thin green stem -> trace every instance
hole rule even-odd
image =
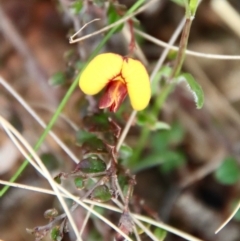
[[[185,54],[188,43],[189,35],[192,23],[192,19],[190,18],[186,18],[186,20],[184,28],[182,33],[181,38],[179,45],[179,50],[174,67],[169,79],[169,81],[172,81],[174,77],[176,77],[180,72],[182,68],[183,63],[185,58]]]
[[[180,73],[185,58],[185,54],[188,43],[189,35],[191,27],[192,22],[192,18],[186,18],[186,20],[181,37],[180,43],[179,46],[179,51],[172,71],[170,76],[168,80],[168,84],[166,84],[157,98],[154,105],[152,109],[154,115],[158,115],[158,114],[161,110],[167,98],[174,88],[176,81],[174,81],[174,78]],[[131,159],[129,163],[130,167],[136,164],[137,163],[142,152],[151,132],[149,128],[150,127],[144,126],[141,133],[138,144]]]
[[[132,156],[128,164],[129,166],[129,168],[133,168],[136,164],[137,163],[146,144],[148,138],[150,134],[150,131],[148,127],[144,126],[142,130],[141,131],[140,138],[139,136],[138,142],[136,148],[134,148],[134,151]]]
[[[144,148],[151,133],[151,131],[148,126],[144,126],[141,132],[140,139],[139,137],[138,143],[131,158],[129,164],[129,168],[134,167],[138,161]],[[161,110],[166,100],[166,99],[173,88],[174,86],[175,85],[171,83],[164,86],[160,94],[155,101],[153,107],[152,106],[152,111],[154,116],[157,116],[158,114]]]
[[[58,118],[59,116],[66,104],[73,92],[76,88],[78,84],[78,83],[81,73],[87,65],[98,53],[105,44],[116,31],[118,28],[118,26],[116,26],[109,31],[98,45],[89,58],[87,62],[84,66],[82,70],[75,79],[74,81],[68,90],[66,94],[62,100],[52,118],[48,124],[46,128],[42,134],[34,147],[34,150],[37,151],[46,137],[48,133],[51,129]],[[9,181],[11,182],[15,182],[28,165],[28,161],[26,160],[25,160],[16,172],[11,178]],[[125,15],[126,16],[132,13],[142,5],[145,1],[146,0],[139,0],[129,9]],[[9,186],[4,186],[0,192],[0,197],[1,197],[6,193],[9,188]]]

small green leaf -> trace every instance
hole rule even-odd
[[[101,202],[105,202],[110,200],[111,198],[112,197],[110,192],[107,186],[105,185],[100,185],[95,188],[91,194],[91,199]]]
[[[137,124],[140,126],[148,126],[150,129],[152,125],[153,127],[154,125],[157,121],[157,117],[150,112],[145,110],[146,111],[142,111],[138,113],[137,118]]]
[[[53,86],[57,86],[62,85],[66,83],[66,78],[64,74],[65,73],[59,72],[55,73],[49,80],[49,84]]]
[[[218,181],[222,184],[227,185],[232,185],[239,181],[240,177],[240,168],[237,163],[235,159],[231,157],[229,157],[225,159],[222,164],[215,172],[215,176]]]
[[[84,179],[81,177],[76,177],[74,180],[75,186],[78,187],[76,188],[80,190],[84,188]]]
[[[175,151],[166,151],[163,155],[163,156],[164,161],[160,167],[161,172],[167,174],[180,167],[184,165],[185,163],[185,157],[182,153]]]
[[[88,132],[89,131],[79,130],[76,135],[77,143],[79,143],[84,154],[89,153],[107,153],[107,149],[105,145],[102,140],[98,138],[95,134]]]
[[[91,139],[97,137],[93,134],[88,132],[89,131],[79,130],[76,134],[76,138],[78,143],[81,144],[84,142],[85,142]]]
[[[188,88],[191,92],[193,94],[194,100],[198,109],[202,108],[202,107],[204,103],[204,94],[202,88],[195,80],[191,74],[187,73],[182,73],[178,78],[178,80],[179,82],[184,81],[188,84],[187,85]]]
[[[159,87],[159,83],[162,78],[166,78],[166,79],[170,76],[172,69],[171,67],[167,66],[163,66],[157,73],[154,77],[154,78],[151,84],[152,95],[154,95],[158,94]]]
[[[40,157],[40,158],[44,164],[47,168],[47,169],[51,171],[56,170],[59,166],[60,161],[58,159],[56,156],[49,152],[45,153],[43,153]]]
[[[84,154],[89,153],[107,153],[108,151],[105,145],[102,140],[101,140],[96,137],[93,137],[83,142],[81,148]]]
[[[152,136],[150,140],[151,144],[151,146],[156,153],[160,153],[164,150],[169,149],[169,146],[175,146],[179,145],[182,141],[185,135],[184,129],[183,128],[179,123],[175,122],[171,124],[171,129],[158,131],[152,134]]]
[[[89,116],[85,116],[82,121],[83,123],[84,128],[88,131],[92,133],[99,133],[111,131],[115,132],[116,127],[114,127],[112,123],[109,120],[109,115],[105,113],[98,113],[100,114],[96,114]]]
[[[78,163],[74,172],[80,171],[84,173],[95,173],[102,172],[106,170],[106,163],[102,160],[96,156],[91,156],[85,159],[84,159]]]
[[[185,164],[185,158],[183,154],[179,152],[175,151],[163,150],[161,152],[157,153],[153,153],[142,159],[141,161],[131,168],[132,171],[137,172],[151,168],[158,166],[159,166],[162,173],[169,173],[173,170]]]
[[[62,240],[62,236],[58,226],[54,227],[51,231],[51,239],[55,241],[59,241]]]
[[[57,216],[58,215],[58,211],[54,208],[53,209],[49,209],[44,212],[44,217],[47,219],[51,219]]]
[[[59,184],[61,184],[61,176],[63,175],[60,174],[54,177],[54,181]]]
[[[167,56],[167,59],[170,61],[172,61],[176,59],[178,54],[178,51],[174,50],[170,50]]]
[[[116,135],[115,137],[113,133],[109,131],[110,132],[104,132],[102,135],[102,139],[104,143],[105,144],[109,147],[113,147],[112,148],[116,146],[117,144],[117,140]]]
[[[158,166],[164,162],[164,160],[162,156],[157,153],[152,153],[154,154],[149,155],[146,157],[141,159],[141,161],[135,164],[133,165],[135,166],[130,166],[132,172],[136,173],[141,171],[144,170]]]
[[[169,130],[171,128],[170,125],[167,124],[167,123],[159,121],[155,122],[151,127],[150,126],[151,130]]]
[[[76,0],[78,1],[74,1],[71,7],[73,10],[75,15],[76,14],[80,13],[80,12],[83,6],[83,1],[81,0]]]
[[[157,117],[150,112],[146,111],[141,111],[137,116],[137,124],[140,126],[148,126],[150,130],[156,131],[157,130],[162,130],[162,129],[166,130],[170,129],[170,127],[167,123],[163,122],[157,120]]]
[[[164,239],[165,239],[167,235],[167,231],[163,229],[159,228],[155,228],[154,233],[154,234],[158,239],[160,241],[164,241]]]
[[[122,160],[123,159],[127,159],[131,157],[133,153],[133,152],[132,148],[125,144],[121,145],[120,149],[119,154]]]

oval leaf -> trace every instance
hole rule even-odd
[[[201,86],[197,83],[192,75],[188,73],[183,73],[178,77],[178,81],[181,82],[181,81],[185,81],[187,84],[188,89],[190,90],[193,95],[195,103],[196,103],[197,109],[203,108],[202,107],[204,103],[204,94]]]
[[[84,188],[84,179],[81,177],[76,177],[74,180],[75,186],[78,188],[76,189],[80,189],[79,190]]]
[[[79,163],[78,163],[76,168],[74,172],[81,171],[84,173],[93,173],[102,172],[106,170],[106,163],[102,160],[96,156],[92,156],[85,159],[84,159]]]
[[[160,241],[166,240],[165,239],[167,235],[167,231],[163,229],[159,228],[157,228],[154,230],[154,234],[158,239]]]
[[[110,200],[111,198],[111,194],[107,186],[105,185],[101,185],[97,187],[93,190],[93,191],[91,195],[91,199],[101,202],[105,202]]]
[[[63,175],[60,174],[58,175],[55,177],[54,176],[54,181],[59,184],[61,184],[61,176]]]
[[[57,216],[58,215],[58,211],[54,208],[53,209],[49,209],[44,212],[44,217],[47,219],[51,219]]]
[[[62,240],[62,236],[63,236],[60,231],[59,227],[57,226],[58,227],[54,227],[51,231],[51,239],[55,241],[59,241]]]
[[[93,134],[87,131],[81,130],[79,130],[76,134],[76,138],[78,143],[81,144],[92,139],[92,138],[96,138],[97,137]]]
[[[122,159],[126,159],[131,157],[133,153],[133,151],[131,147],[125,144],[124,144],[120,147],[119,154]]]
[[[225,159],[220,167],[216,170],[215,175],[216,179],[221,183],[227,185],[232,185],[239,181],[240,177],[240,169],[235,159],[231,157],[229,157]]]
[[[104,144],[102,140],[96,137],[94,137],[92,138],[88,140],[87,140],[83,143],[82,144],[81,148],[83,153],[85,154],[88,153],[107,153],[108,151],[105,144]]]
[[[169,130],[171,128],[170,125],[165,122],[160,121],[156,121],[150,128],[152,129],[150,130]]]
[[[62,85],[66,83],[66,78],[64,74],[65,73],[59,72],[55,73],[49,80],[49,84],[53,86],[57,86]]]

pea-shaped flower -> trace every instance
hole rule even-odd
[[[79,85],[81,89],[85,94],[90,95],[94,95],[98,93],[105,87],[107,89],[101,98],[99,104],[100,109],[108,108],[115,113],[123,101],[128,93],[132,107],[136,110],[141,110],[145,108],[148,104],[150,99],[151,93],[150,83],[148,74],[145,68],[141,62],[137,60],[130,58],[121,56],[117,54],[109,53],[105,53],[97,56],[92,60],[84,70],[81,76],[79,81]]]

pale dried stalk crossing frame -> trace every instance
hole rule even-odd
[[[117,148],[116,146],[117,151],[119,151],[121,146],[123,143],[131,126],[133,122],[135,117],[136,117],[137,111],[133,110],[125,126],[117,144]],[[163,52],[153,70],[150,77],[150,81],[152,81],[154,78],[157,72],[161,67],[170,49],[168,46]],[[180,34],[183,28],[185,22],[185,18],[184,17],[174,32],[172,36],[169,41],[169,43],[170,45],[174,43]]]
[[[155,226],[161,228],[165,229],[165,230],[185,239],[191,241],[201,241],[203,240],[194,237],[182,231],[172,227],[166,224],[158,222],[144,216],[132,213],[132,216],[137,219]],[[52,195],[56,195],[53,191],[46,189],[35,187],[30,186],[17,183],[11,183],[6,181],[0,180],[1,185],[2,184],[7,185],[18,188],[22,188],[26,190],[34,191],[38,192]],[[93,205],[101,207],[112,211],[121,213],[123,211],[120,209],[115,207],[108,204],[101,203],[86,199],[82,201],[84,202]],[[81,201],[76,197],[72,195],[70,197],[66,194],[68,191],[63,188],[62,189],[62,190],[66,190],[65,194],[60,194],[64,197],[70,198],[74,201],[79,203],[80,206],[82,204],[78,202]]]
[[[40,161],[37,155],[31,147],[27,143],[24,139],[6,120],[0,116],[0,122],[4,127],[9,136],[15,143],[18,148],[36,169],[38,171],[47,179],[49,179],[54,182],[53,185],[62,193],[57,193],[55,188],[54,191],[44,190],[46,189],[35,188],[20,184],[11,183],[4,181],[0,181],[0,183],[7,184],[11,186],[33,190],[42,192],[54,195],[58,195],[62,197],[63,194],[66,194],[63,196],[70,198],[91,213],[95,215],[106,223],[113,228],[122,235],[128,240],[131,241],[131,239],[127,236],[113,224],[108,220],[78,199],[62,187],[57,184],[53,181],[51,177],[46,176],[45,170],[41,170],[42,165],[38,162]],[[167,225],[160,223],[155,222],[155,226],[163,228],[170,232],[175,233],[175,234],[192,241],[200,241],[200,240],[179,230],[173,228]],[[30,151],[30,153],[40,166],[35,165],[29,156],[21,146],[16,139],[15,136],[19,139],[24,146]],[[102,204],[91,201],[88,201],[88,203],[108,208],[111,207],[110,209],[119,212],[123,210],[114,208],[109,205]],[[153,235],[150,231],[146,229],[142,225],[143,230],[145,230],[147,234],[151,236]],[[145,222],[147,220],[146,217],[140,216],[137,218]],[[137,215],[131,214],[135,217]],[[82,240],[79,237],[78,240]],[[152,220],[153,225],[154,221]],[[74,226],[74,221],[73,224]]]
[[[239,60],[240,58],[240,56],[236,56],[218,55],[204,54],[192,51],[187,51],[186,55],[187,54],[189,54],[198,57],[210,58],[215,59],[224,59]],[[178,48],[173,46],[172,44],[167,44],[144,34],[137,30],[135,30],[138,35],[142,34],[142,37],[154,42],[156,44],[161,46],[166,47],[170,49],[178,50]],[[189,240],[198,240],[200,239],[195,239],[194,237],[189,236],[185,236],[183,237]],[[104,30],[102,30],[102,32],[107,30],[111,28],[108,25],[108,29]],[[85,38],[86,39],[91,36],[87,35],[89,36],[84,36]],[[165,226],[166,230],[168,230],[170,233],[171,231],[166,228],[168,226]],[[93,201],[94,205],[98,205],[98,203],[94,203]],[[147,220],[143,218],[145,220],[141,220],[145,222]],[[92,212],[93,211],[89,209],[89,211],[90,211]],[[134,117],[136,115],[133,115],[133,119]],[[56,195],[54,192],[52,193],[55,195]],[[179,235],[182,237],[184,236]],[[161,226],[162,228],[164,227],[162,226]],[[173,228],[172,232],[174,230]],[[182,233],[181,230],[180,233]],[[113,27],[112,25],[111,27]],[[97,32],[96,34],[98,34]],[[69,197],[68,195],[67,197]],[[188,238],[190,237],[190,239]]]
[[[85,40],[91,37],[107,31],[114,27],[126,22],[128,20],[133,17],[142,12],[150,6],[155,2],[159,0],[151,0],[141,7],[136,11],[134,13],[130,14],[127,16],[123,18],[122,18],[114,23],[107,26],[99,30],[92,33],[76,39],[73,38],[78,34],[89,24],[100,19],[95,19],[85,24],[83,27],[70,37],[69,43],[71,44]]]
[[[39,172],[48,180],[54,191],[54,195],[58,197],[60,202],[63,207],[63,208],[66,213],[70,223],[78,240],[80,241],[82,240],[77,229],[75,224],[67,207],[61,195],[60,191],[66,194],[68,198],[72,199],[84,208],[89,211],[114,229],[118,232],[129,241],[133,241],[116,226],[108,220],[91,208],[75,197],[71,194],[65,189],[54,181],[45,167],[35,152],[27,142],[15,128],[7,121],[2,117],[0,115],[0,123],[7,133],[10,138],[14,143],[19,150],[21,151],[24,156],[36,169]],[[36,166],[32,160],[33,159],[29,156],[32,156],[39,166]],[[22,147],[21,149],[21,144],[29,151],[29,155]],[[22,142],[20,144],[18,141]]]
[[[34,165],[35,168],[46,178],[53,189],[60,203],[68,218],[69,223],[70,223],[77,238],[80,241],[82,240],[78,232],[78,230],[70,212],[67,206],[56,185],[56,183],[52,178],[49,172],[40,159],[33,149],[21,135],[21,134],[17,132],[15,128],[7,121],[2,117],[0,115],[0,122],[3,128],[14,143],[24,156],[27,160],[31,159],[30,156],[32,156],[37,164],[38,164],[38,167]],[[23,149],[21,148],[21,144],[27,149],[28,153]],[[33,164],[32,160],[30,164]],[[19,142],[21,143],[20,145]]]
[[[156,1],[152,0],[137,11],[134,13],[122,19],[121,19],[114,23],[105,27],[100,30],[96,31],[95,32],[84,36],[74,40],[75,41],[72,40],[81,30],[94,21],[98,20],[99,19],[95,19],[87,23],[78,31],[73,35],[70,37],[70,41],[71,45],[73,43],[80,42],[87,39],[99,34],[105,32],[114,27],[120,24],[125,22],[127,20],[143,11],[150,5]],[[213,59],[222,60],[240,60],[240,55],[220,55],[216,54],[204,53],[190,50],[186,49],[186,55],[193,56],[201,58]],[[151,36],[152,35],[147,34],[142,31],[135,29],[134,28],[134,32],[145,39],[146,39],[150,41],[155,44],[164,48],[168,48],[170,50],[178,51],[179,47],[172,45],[174,44],[167,43],[156,38]]]
[[[39,125],[45,129],[47,125],[46,124],[37,114],[16,91],[12,88],[10,84],[8,84],[0,75],[0,84],[17,100],[26,110],[39,124]],[[80,162],[79,161],[79,160],[75,155],[61,140],[51,129],[49,132],[49,134],[56,142],[69,157],[76,163]]]

